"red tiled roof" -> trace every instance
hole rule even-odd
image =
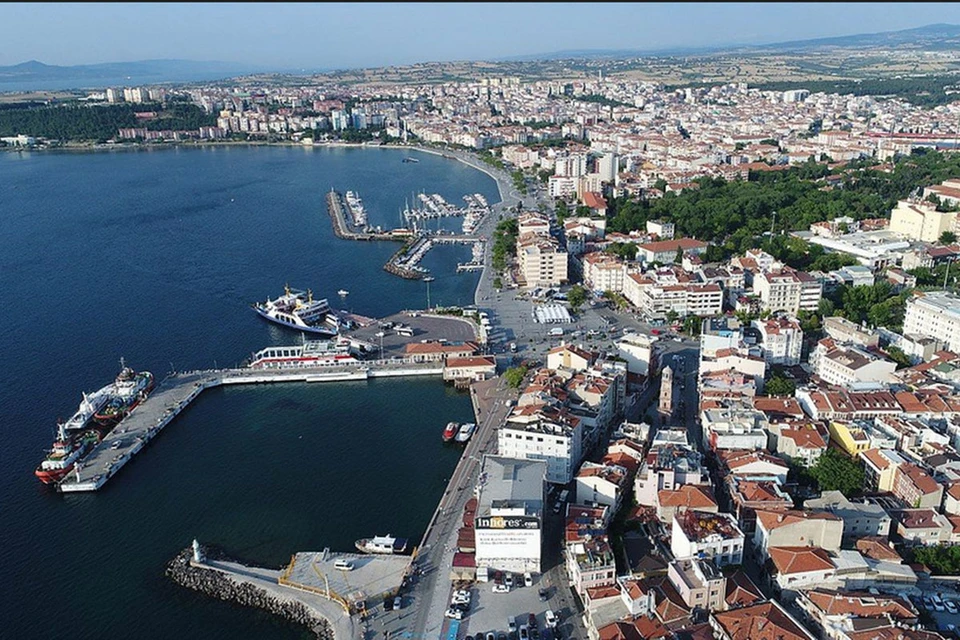
[[[715,620],[731,640],[808,640],[812,637],[795,623],[785,612],[772,602],[766,602],[742,608],[713,614]]]
[[[835,568],[826,551],[820,548],[808,547],[770,547],[768,551],[770,557],[779,574],[784,575],[817,571],[829,571]]]

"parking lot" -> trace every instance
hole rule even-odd
[[[536,574],[532,575],[533,583],[530,587],[523,586],[522,575],[515,574],[513,587],[509,593],[493,593],[494,582],[478,583],[470,589],[471,599],[469,611],[463,617],[460,628],[463,637],[469,636],[486,639],[486,634],[492,631],[498,640],[501,633],[507,638],[519,638],[521,626],[528,623],[529,614],[534,614],[540,638],[556,637],[571,638],[572,627],[564,617],[568,612],[554,611],[560,618],[557,629],[545,632],[547,626],[545,614],[556,594],[556,586],[548,585],[541,575]],[[517,630],[511,635],[509,621],[514,621]],[[539,593],[540,588],[545,589],[546,600],[541,600]]]

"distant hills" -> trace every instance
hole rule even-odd
[[[214,61],[170,60],[151,60],[68,66],[50,65],[34,60],[10,66],[0,66],[0,91],[11,90],[53,89],[103,87],[112,85],[151,84],[170,82],[186,82],[212,80],[250,73],[262,72],[266,69],[252,65]]]
[[[717,45],[705,47],[679,47],[618,50],[567,50],[550,53],[509,57],[500,60],[514,62],[563,59],[617,59],[650,56],[676,56],[726,53],[768,53],[773,51],[798,52],[832,48],[905,47],[912,49],[943,50],[960,49],[960,25],[941,23],[903,30],[792,41],[759,45],[740,44]]]

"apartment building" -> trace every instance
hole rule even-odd
[[[682,598],[687,607],[692,609],[696,607],[709,611],[720,611],[726,609],[726,579],[713,562],[696,558],[682,558],[672,561],[668,566],[668,578]]]
[[[907,200],[901,200],[891,212],[889,231],[914,240],[932,243],[936,243],[944,231],[953,231],[957,216],[957,212],[941,212],[936,210],[936,206],[927,202],[915,202]]]
[[[858,383],[889,383],[893,381],[893,374],[896,369],[895,363],[858,347],[837,345],[832,339],[827,338],[820,341],[811,355],[810,362],[815,372],[823,382],[834,386],[849,387]]]
[[[758,511],[756,513],[756,527],[754,535],[754,548],[762,560],[769,556],[768,550],[773,547],[791,547],[808,546],[820,548],[835,552],[840,549],[844,524],[840,517],[826,511]]]
[[[582,458],[583,428],[579,419],[573,416],[548,418],[537,411],[534,405],[523,407],[517,406],[513,413],[497,431],[498,452],[502,457],[529,460],[542,460],[546,462],[546,480],[551,483],[566,484],[572,480]]]
[[[954,352],[960,351],[960,297],[951,293],[940,291],[919,294],[907,301],[906,310],[903,325],[903,334],[916,334],[937,339],[946,345],[947,349]]]
[[[732,515],[725,513],[710,513],[688,510],[674,516],[671,529],[671,550],[675,558],[687,558],[694,557],[711,560],[719,567],[731,564],[741,564],[743,558],[744,536]]]
[[[775,312],[782,311],[795,315],[801,310],[810,311],[817,311],[822,294],[822,283],[809,274],[784,267],[778,271],[763,271],[754,275],[753,280],[753,291],[761,300],[763,309]]]
[[[798,320],[795,318],[779,316],[763,320],[757,319],[752,322],[753,327],[759,331],[761,338],[761,350],[766,363],[770,365],[792,366],[800,363],[803,337],[803,333]]]
[[[583,280],[586,287],[592,291],[601,292],[610,291],[618,293],[622,292],[624,288],[624,279],[626,268],[622,260],[616,256],[600,252],[594,252],[584,255],[582,260],[583,268]]]
[[[517,254],[519,265],[519,275],[526,287],[555,287],[568,282],[568,255],[554,238],[533,233],[520,236],[517,243]]]
[[[879,333],[856,324],[842,317],[836,316],[823,318],[823,329],[825,333],[837,343],[851,343],[866,348],[874,347],[878,346],[879,340]]]

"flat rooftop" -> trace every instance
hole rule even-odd
[[[523,460],[485,455],[481,467],[481,487],[477,515],[488,515],[491,508],[507,508],[512,506],[525,507],[528,515],[541,514],[544,487],[547,465],[545,461],[535,460]]]

